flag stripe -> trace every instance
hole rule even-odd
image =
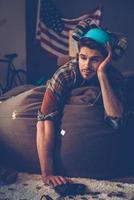
[[[45,24],[42,22],[39,23],[39,28],[41,32],[45,33],[50,35],[50,38],[52,34],[55,38],[56,38],[63,41],[64,42],[65,40],[65,43],[68,38],[68,30],[70,29],[66,28],[65,31],[64,29],[60,35],[56,34],[53,30],[49,29],[46,25],[45,27]]]
[[[76,23],[77,23],[81,20],[83,20],[89,18],[100,19],[101,14],[101,10],[99,8],[97,9],[92,13],[94,14],[89,13],[91,14],[86,14],[76,18],[70,19],[62,18],[62,19],[66,24],[69,23],[67,24],[72,24],[76,25]]]
[[[51,43],[53,47],[54,47],[54,46],[59,48],[60,50],[60,48],[66,51],[68,51],[67,44],[62,45],[60,41],[59,43],[57,40],[52,39],[52,36],[50,40],[50,37],[48,35],[44,34],[43,34],[42,38],[42,42],[44,42],[48,41],[50,45]]]
[[[68,35],[65,37],[62,36],[64,35],[58,36],[60,35],[55,34],[55,32],[51,30],[44,26],[39,28],[42,28],[40,29],[42,36],[42,38],[44,34],[46,38],[46,36],[50,38],[47,40],[51,40],[49,39],[54,40],[55,40],[63,45],[68,45]]]
[[[46,43],[42,42],[41,41],[41,46],[50,53],[58,57],[61,57],[68,56],[69,51],[68,53],[68,51],[66,52],[61,49],[59,49],[55,47],[53,49],[52,44],[45,42]]]

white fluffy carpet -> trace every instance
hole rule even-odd
[[[0,200],[66,200],[70,199],[81,200],[91,200],[95,199],[104,200],[134,200],[134,184],[130,183],[126,183],[105,181],[99,181],[91,179],[73,178],[71,179],[79,183],[83,183],[87,186],[88,190],[88,194],[87,194],[83,196],[78,195],[74,197],[72,196],[64,197],[64,198],[59,196],[55,191],[48,186],[44,186],[40,175],[31,174],[23,173],[19,173],[18,179],[16,183],[15,184],[7,185],[0,185]],[[43,197],[41,196],[46,195]]]

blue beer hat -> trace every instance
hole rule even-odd
[[[95,28],[92,28],[85,33],[80,39],[85,38],[93,39],[94,40],[103,45],[104,45],[108,42],[110,43],[112,50],[113,60],[116,60],[121,57],[124,53],[127,47],[128,43],[128,41],[126,37],[122,34],[114,33],[115,32],[106,31],[103,29],[99,27]]]
[[[102,29],[100,28],[94,28],[90,29],[87,33],[86,31],[85,35],[84,35],[80,38],[88,38],[93,39],[98,42],[102,44],[105,44],[110,41],[110,34]]]

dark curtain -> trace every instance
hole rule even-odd
[[[26,51],[27,63],[28,81],[30,83],[35,83],[44,76],[46,80],[47,79],[50,78],[55,71],[57,67],[57,61],[56,57],[53,57],[46,52],[41,48],[39,44],[35,38],[36,30],[37,9],[38,5],[38,0],[34,0],[30,1],[26,1]]]

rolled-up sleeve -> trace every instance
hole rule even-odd
[[[46,89],[41,107],[42,108],[38,111],[37,118],[38,121],[42,121],[49,120],[56,121],[61,118],[60,117],[61,109],[63,108],[65,99],[67,94],[70,87],[70,84],[72,81],[70,74],[69,68],[65,66],[66,67],[59,68],[55,73],[52,78],[48,81]]]
[[[57,121],[59,117],[59,112],[57,106],[57,102],[55,97],[53,93],[49,90],[47,90],[44,95],[43,101],[41,107],[40,111],[39,109],[37,115],[37,120],[40,121],[50,120],[53,121]]]
[[[46,120],[57,121],[58,119],[59,112],[57,111],[53,112],[49,114],[45,114],[43,113],[39,110],[38,109],[37,120],[38,121],[45,121]]]

